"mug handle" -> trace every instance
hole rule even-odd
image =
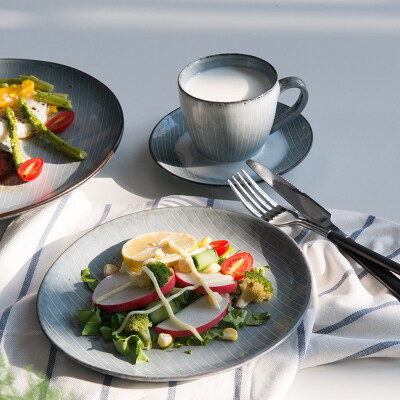
[[[300,89],[300,93],[298,98],[294,105],[288,109],[282,114],[275,118],[273,125],[271,129],[271,133],[272,133],[280,129],[283,125],[288,123],[298,116],[304,109],[307,103],[308,99],[308,91],[304,82],[302,79],[295,77],[287,77],[279,80],[280,89],[280,93],[282,93],[288,89],[295,88]]]

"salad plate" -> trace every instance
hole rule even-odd
[[[311,293],[311,276],[308,263],[301,250],[293,240],[277,228],[255,217],[227,210],[199,207],[173,207],[140,212],[121,217],[97,227],[80,238],[63,253],[48,271],[39,289],[37,300],[37,313],[43,331],[56,346],[77,362],[99,372],[127,379],[158,382],[176,380],[187,380],[222,372],[239,366],[266,353],[283,342],[300,323],[308,307]],[[92,275],[98,279],[102,279],[104,265],[110,263],[120,266],[122,260],[121,249],[123,244],[132,237],[154,231],[168,231],[189,233],[198,239],[209,236],[213,239],[227,239],[234,248],[251,253],[255,266],[270,266],[266,276],[274,286],[271,301],[248,305],[247,310],[258,312],[270,312],[271,318],[266,324],[258,326],[246,326],[239,329],[239,338],[233,342],[212,339],[206,346],[193,346],[161,350],[155,349],[145,350],[150,361],[132,365],[116,352],[112,343],[106,342],[99,336],[81,336],[82,327],[77,324],[77,308],[91,309],[91,293],[81,279],[81,271],[89,266]],[[188,354],[188,349],[192,349],[192,354]]]
[[[56,149],[45,139],[38,134],[31,138],[20,141],[22,151],[27,158],[41,157],[44,161],[43,171],[38,178],[30,182],[24,182],[20,179],[0,181],[0,219],[17,215],[43,205],[69,192],[95,175],[110,159],[116,150],[121,140],[123,129],[123,113],[118,100],[111,90],[98,80],[84,72],[68,66],[50,62],[22,59],[0,59],[0,78],[14,78],[20,75],[32,75],[53,84],[55,92],[68,94],[71,100],[75,118],[71,126],[59,135],[64,140],[77,147],[84,149],[88,155],[84,161],[77,161],[65,155]],[[2,143],[0,147],[4,148],[6,143]]]
[[[149,140],[149,148],[154,161],[164,170],[177,177],[192,182],[209,185],[220,186],[227,186],[227,179],[243,168],[255,181],[261,181],[260,177],[247,167],[245,160],[237,162],[219,162],[208,159],[200,154],[190,138],[185,126],[180,108],[178,108],[160,120],[153,130]],[[280,174],[284,173],[292,169],[306,157],[311,148],[313,140],[313,135],[310,123],[301,115],[281,129],[268,136],[266,143],[252,159],[262,163]],[[278,102],[277,109],[277,116],[290,107]]]

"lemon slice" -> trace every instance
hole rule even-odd
[[[122,247],[122,255],[125,262],[131,270],[140,270],[143,261],[153,257],[154,253],[160,248],[165,254],[166,259],[171,256],[177,255],[178,254],[167,245],[159,245],[158,243],[165,239],[171,239],[176,245],[189,252],[197,248],[197,241],[193,236],[186,233],[181,233],[160,231],[158,232],[147,233],[128,240]],[[169,267],[173,262],[167,264]]]

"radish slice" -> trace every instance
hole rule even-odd
[[[159,297],[154,289],[135,287],[137,286],[131,286],[103,300],[95,301],[108,293],[117,288],[130,282],[131,282],[129,275],[117,272],[107,277],[100,281],[93,293],[92,298],[94,304],[101,310],[105,312],[118,312],[130,310],[145,306],[150,303],[158,299]],[[168,282],[164,286],[160,288],[162,293],[166,294],[172,290],[175,284],[175,274],[173,274]]]
[[[206,283],[208,284],[211,290],[220,294],[233,292],[237,289],[236,283],[230,275],[224,275],[220,273],[215,273],[211,274],[201,274]],[[192,273],[176,272],[176,280],[178,284],[182,287],[197,285],[200,283],[194,276]],[[201,286],[194,290],[199,293],[206,294],[205,289]]]
[[[228,306],[230,302],[230,298],[229,294],[223,294],[220,304],[220,310],[217,309],[209,303],[208,296],[204,296],[197,300],[193,303],[176,314],[177,318],[186,323],[192,326],[200,333],[201,333],[213,327],[227,314]],[[174,337],[184,337],[193,335],[192,331],[180,329],[171,319],[167,319],[156,326],[155,331],[157,334],[162,333],[167,333]]]

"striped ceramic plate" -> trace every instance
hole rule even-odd
[[[294,241],[277,228],[257,218],[225,210],[195,207],[178,207],[145,211],[118,218],[96,228],[77,240],[54,264],[45,277],[38,293],[37,308],[40,323],[45,333],[54,344],[79,363],[98,371],[123,378],[146,381],[186,380],[200,377],[234,368],[269,351],[287,338],[300,322],[309,304],[311,289],[311,277],[306,259]],[[236,342],[212,341],[206,346],[191,347],[194,352],[189,357],[186,347],[164,351],[154,349],[146,351],[151,361],[134,365],[130,364],[114,350],[113,345],[99,337],[80,336],[81,329],[77,323],[77,312],[79,305],[87,309],[91,307],[91,294],[80,280],[81,270],[88,266],[96,277],[101,279],[105,263],[120,264],[122,244],[130,238],[151,231],[173,231],[190,233],[199,239],[206,236],[218,239],[228,239],[234,248],[251,253],[256,266],[270,265],[267,278],[272,282],[274,290],[271,301],[248,307],[251,311],[264,312],[268,311],[271,315],[270,322],[258,327],[244,327],[239,330],[239,338]]]
[[[0,219],[20,214],[31,209],[47,203],[70,191],[96,174],[108,161],[112,156],[117,148],[121,139],[123,128],[123,115],[121,107],[115,95],[101,82],[89,75],[76,69],[63,65],[49,62],[20,59],[0,59],[0,78],[19,77],[20,74],[27,75],[33,75],[41,79],[54,84],[56,92],[69,94],[75,115],[75,119],[72,125],[59,136],[73,145],[83,149],[88,153],[88,158],[81,162],[77,162],[60,152],[39,135],[27,140],[20,141],[22,150],[27,158],[41,157],[44,161],[44,166],[41,175],[32,182],[24,183],[16,176],[0,182]]]

